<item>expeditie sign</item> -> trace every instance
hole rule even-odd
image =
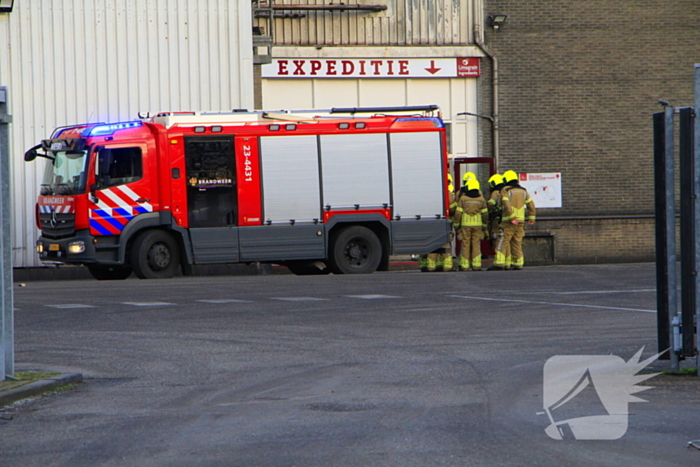
[[[308,58],[284,58],[274,59],[271,64],[262,65],[262,78],[435,78],[478,77],[480,73],[480,59],[475,57],[467,58],[356,58],[349,59],[333,58],[314,59]]]

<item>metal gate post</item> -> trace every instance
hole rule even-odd
[[[13,311],[12,266],[12,243],[11,234],[12,212],[9,142],[9,134],[8,127],[12,117],[7,114],[7,87],[0,87],[0,238],[0,301],[0,382],[8,376],[14,376],[14,334]]]
[[[677,314],[675,218],[674,193],[674,151],[673,128],[674,108],[666,105],[664,112],[653,114],[654,140],[655,203],[656,219],[655,227],[656,235],[657,314],[657,327],[658,353],[664,352],[670,348],[671,369],[678,370],[678,357],[672,348],[672,330],[671,321]],[[663,354],[660,359],[669,359],[669,354]]]
[[[693,144],[694,154],[694,178],[693,183],[696,196],[700,194],[700,119],[696,115],[694,126],[694,140]],[[700,64],[695,64],[694,77],[694,108],[696,112],[700,112]],[[695,279],[694,288],[696,296],[700,290],[700,258],[697,256],[700,251],[700,239],[696,235],[695,240]],[[696,367],[699,371],[700,376],[700,333],[697,328],[700,324],[700,309],[696,309],[696,326],[688,331],[692,336],[692,330],[695,329],[696,337]],[[700,234],[700,202],[694,197],[695,205],[695,232]]]
[[[694,184],[695,172],[694,149],[694,126],[695,114],[692,106],[679,109],[679,140],[680,198],[681,290],[682,357],[695,357],[694,318],[695,320],[697,298],[696,291],[696,221],[695,217],[696,193]]]

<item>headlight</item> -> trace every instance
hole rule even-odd
[[[44,252],[44,245],[40,243],[36,245],[36,251],[39,255],[40,254]]]
[[[79,241],[77,242],[73,242],[68,245],[68,253],[75,254],[79,254],[84,252],[85,250],[85,245],[83,241]]]

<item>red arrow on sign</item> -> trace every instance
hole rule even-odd
[[[426,68],[426,71],[431,72],[429,73],[434,74],[441,70],[441,68],[436,68],[435,65],[435,60],[431,60],[431,66],[430,68]]]

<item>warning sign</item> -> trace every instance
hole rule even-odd
[[[535,204],[536,208],[562,208],[562,202],[561,173],[521,173],[519,183],[527,190]]]

